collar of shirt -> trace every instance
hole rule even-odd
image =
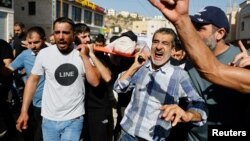
[[[36,56],[37,54],[32,51],[31,50],[31,55]]]
[[[153,72],[154,71],[161,71],[162,73],[166,73],[167,70],[171,67],[173,66],[169,63],[171,62],[169,61],[158,69],[157,70],[153,70],[152,65],[152,61],[148,61],[145,65],[145,67],[149,69],[149,70]]]

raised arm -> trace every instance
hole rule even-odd
[[[87,46],[89,47],[89,55],[96,67],[99,71],[103,80],[106,82],[110,82],[111,80],[111,72],[108,67],[105,66],[95,55],[93,50],[93,46],[91,45]]]
[[[137,70],[143,66],[141,65],[144,65],[146,63],[147,59],[148,59],[146,55],[142,53],[137,53],[135,56],[134,62],[126,72],[124,73],[123,74],[119,79],[120,80],[125,80],[130,77],[134,75]],[[143,61],[140,63],[138,60],[139,57],[143,57]]]
[[[198,35],[192,23],[188,13],[189,0],[161,0],[161,2],[158,0],[149,0],[151,3],[153,5],[160,10],[167,19],[172,22],[176,29],[184,47],[193,63],[202,76],[209,81],[226,87],[234,89],[241,92],[250,93],[250,79],[247,78],[250,76],[250,70],[225,65],[219,62]]]
[[[80,49],[80,54],[83,61],[86,74],[86,78],[89,84],[90,84],[95,87],[99,85],[101,79],[101,75],[97,68],[91,64],[90,60],[89,59],[89,50],[86,44],[80,44],[78,47],[79,51]]]

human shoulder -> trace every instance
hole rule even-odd
[[[3,54],[10,53],[11,52],[12,54],[12,48],[10,44],[4,40],[2,39],[0,39],[0,52]]]
[[[50,53],[54,54],[57,48],[56,45],[51,45],[53,46],[49,46],[44,48],[40,50],[38,54],[46,54],[44,55],[48,54],[52,54]]]
[[[9,43],[4,40],[0,39],[0,57],[3,59],[13,59],[14,58],[13,54],[12,49]]]
[[[181,79],[182,78],[186,78],[185,79],[188,77],[189,78],[188,72],[182,68],[178,66],[173,66],[174,70],[174,74],[173,72],[174,75],[179,75]]]
[[[23,51],[17,56],[22,55],[31,55],[32,54],[32,50],[31,49],[27,49]]]
[[[6,41],[2,39],[0,39],[0,43],[1,47],[11,47],[9,43]]]

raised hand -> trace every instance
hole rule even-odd
[[[249,57],[248,52],[247,50],[241,41],[239,39],[238,44],[238,45],[241,51],[241,53],[239,53],[239,54],[235,56],[234,60],[232,61],[230,65],[238,67],[249,67],[250,65],[250,55]]]
[[[76,49],[80,51],[80,55],[83,56],[89,56],[89,49],[88,44],[80,44],[76,47],[78,48]]]
[[[160,10],[166,18],[174,24],[175,23],[179,20],[180,16],[189,16],[188,13],[189,0],[157,0],[148,0],[151,4]]]

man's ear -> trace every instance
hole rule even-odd
[[[216,39],[219,40],[223,39],[226,33],[225,29],[223,28],[221,28],[217,30]]]
[[[171,50],[171,56],[174,55],[176,51],[175,52],[175,48],[174,46]]]
[[[186,54],[186,51],[183,50],[183,55],[185,58]]]

